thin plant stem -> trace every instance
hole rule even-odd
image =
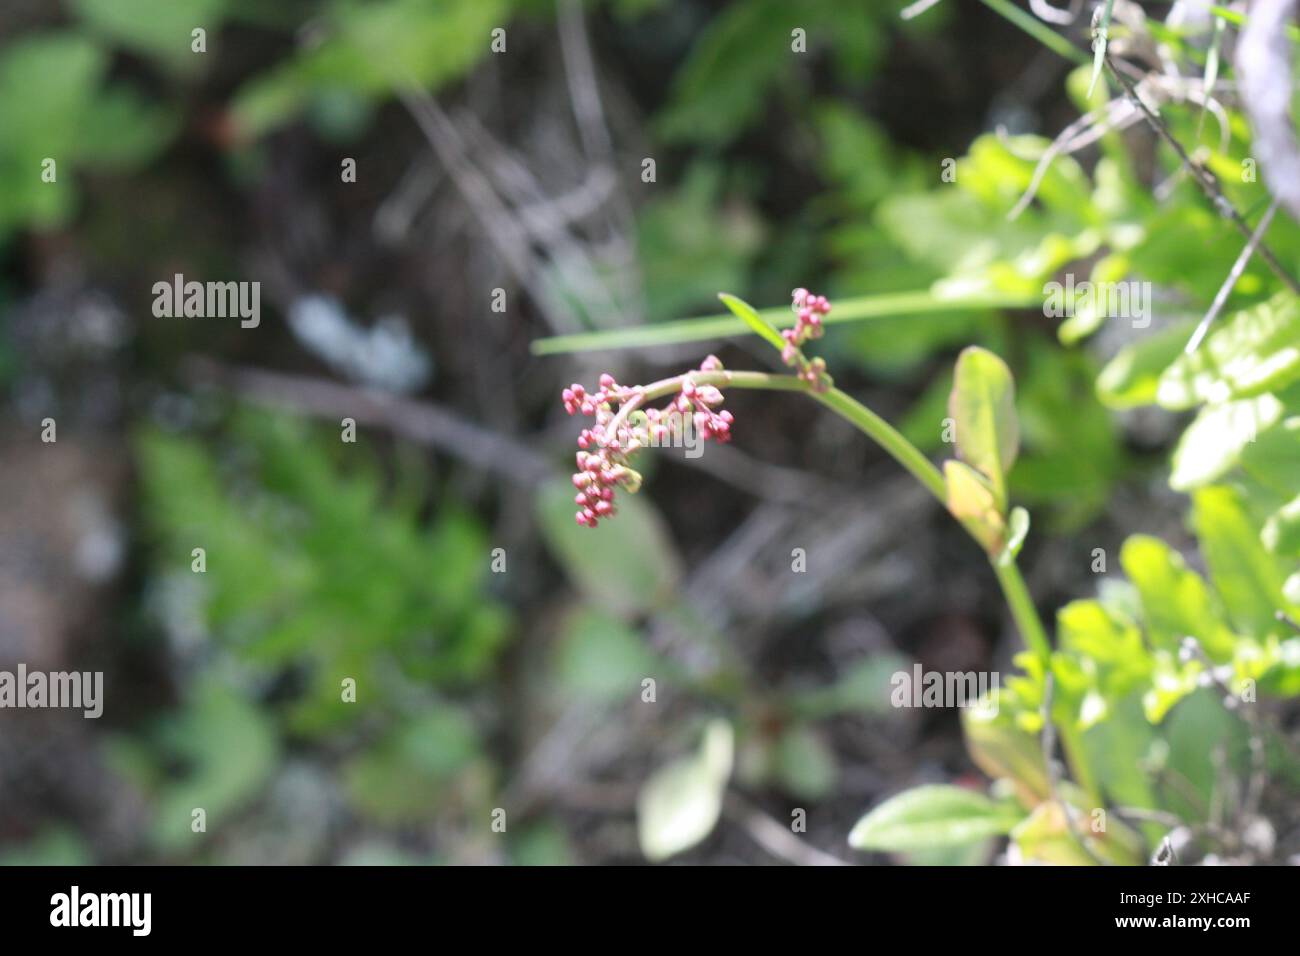
[[[993,566],[1014,619],[1027,647],[1045,662],[1049,659],[1051,652],[1050,643],[1016,562],[993,560]]]
[[[819,393],[807,382],[794,376],[753,371],[692,371],[640,387],[634,396],[623,402],[606,429],[607,434],[617,435],[630,414],[646,402],[678,392],[687,377],[697,386],[802,392],[838,414],[881,447],[910,473],[943,505],[947,507],[947,488],[942,474],[928,458],[891,425],[856,399],[836,387]],[[991,559],[997,578],[1018,629],[1027,647],[1046,663],[1051,653],[1050,643],[1015,560]]]

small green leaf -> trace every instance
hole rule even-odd
[[[1005,565],[1012,563],[1019,554],[1030,527],[1030,515],[1023,507],[1015,507],[1010,514],[1007,527],[1007,540],[997,559],[1000,564]]]
[[[1191,323],[1180,323],[1172,327],[1128,345],[1112,358],[1097,377],[1096,391],[1102,403],[1111,409],[1127,409],[1154,404],[1161,376],[1182,354],[1193,327]]]
[[[1269,517],[1262,530],[1261,539],[1267,548],[1275,554],[1293,557],[1300,557],[1300,494]]]
[[[980,347],[968,347],[958,358],[948,412],[955,422],[957,448],[960,457],[987,477],[993,488],[1000,512],[1006,508],[1006,476],[1016,459],[1019,443],[1019,426],[1016,412],[1014,384],[1010,371],[999,357]]]
[[[1183,636],[1195,636],[1214,660],[1230,660],[1236,641],[1223,620],[1209,589],[1200,575],[1186,567],[1183,558],[1160,539],[1145,535],[1132,535],[1123,544],[1120,558],[1123,569],[1138,591],[1142,604],[1142,615],[1152,647],[1177,652]]]
[[[1114,0],[1107,0],[1106,6],[1101,12],[1100,22],[1096,30],[1093,43],[1094,49],[1094,58],[1091,76],[1086,98],[1091,99],[1092,93],[1103,66],[1109,37],[1109,29],[1113,10]]]
[[[719,293],[719,299],[726,305],[728,309],[741,319],[754,331],[779,350],[783,350],[786,344],[778,331],[752,308],[749,304],[738,298],[727,293]]]
[[[959,520],[990,555],[996,555],[1003,549],[1006,533],[1006,525],[996,493],[987,479],[973,468],[959,461],[949,460],[944,463],[944,476],[946,488],[946,502],[951,514]]]
[[[734,731],[726,720],[714,720],[707,727],[700,747],[695,755],[675,761],[655,772],[644,784],[637,800],[638,836],[641,849],[649,861],[658,862],[693,847],[710,834],[721,814],[725,789],[731,772],[734,755]]]
[[[1265,394],[1258,397],[1205,406],[1183,434],[1174,453],[1170,486],[1177,491],[1186,491],[1216,481],[1238,464],[1241,455],[1258,436],[1282,419],[1284,408],[1273,394]]]
[[[775,773],[783,788],[789,793],[802,799],[822,800],[834,791],[838,775],[838,767],[834,753],[825,740],[812,726],[806,723],[796,723],[783,732],[775,745]]]
[[[1279,390],[1300,378],[1300,299],[1284,291],[1256,307],[1236,313],[1227,323],[1207,337],[1196,352],[1181,357],[1162,375],[1157,394],[1159,405],[1175,410],[1182,410],[1203,402],[1217,403]]]
[[[1277,426],[1258,435],[1253,443],[1247,445],[1240,454],[1240,463],[1244,471],[1252,478],[1282,496],[1289,498],[1300,486],[1300,454],[1296,453],[1300,446],[1300,414],[1285,419]]]
[[[555,672],[563,692],[593,703],[605,703],[626,697],[640,690],[640,682],[646,675],[658,672],[663,663],[649,651],[637,633],[617,616],[592,608],[584,608],[566,621],[557,651]]]
[[[1022,801],[1027,807],[1046,797],[1049,792],[1048,778],[1038,736],[1020,727],[1008,708],[1001,705],[1008,694],[1006,687],[994,692],[998,694],[997,707],[966,707],[960,713],[968,750],[974,763],[990,777],[1011,779]]]
[[[1283,606],[1282,586],[1284,577],[1281,562],[1263,547],[1257,528],[1246,511],[1240,494],[1230,487],[1214,486],[1200,489],[1193,496],[1193,524],[1215,587],[1222,598],[1229,617],[1239,631],[1260,638],[1277,630],[1276,611]]]
[[[954,786],[928,785],[904,792],[888,800],[860,819],[847,838],[850,845],[858,850],[906,851],[967,844],[989,837],[1008,833],[1020,820],[1024,813],[1009,805],[996,803],[982,793]]]

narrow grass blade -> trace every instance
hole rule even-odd
[[[750,330],[743,320],[730,315],[713,315],[699,318],[678,320],[635,327],[552,337],[533,341],[531,348],[532,353],[540,356],[579,352],[639,348],[716,340],[745,334]],[[992,294],[945,298],[928,291],[912,291],[867,296],[837,301],[824,322],[829,325],[869,320],[890,319],[926,313],[948,313],[992,309],[1041,307],[1041,299],[1009,294]],[[759,316],[777,329],[794,325],[795,317],[788,307],[757,310]]]
[[[1211,14],[1222,21],[1230,23],[1239,28],[1244,27],[1249,19],[1241,13],[1222,6],[1215,5],[1210,8]],[[1287,34],[1293,42],[1300,44],[1300,28],[1289,24],[1286,29]]]
[[[1063,36],[1057,33],[1029,13],[1016,6],[1009,0],[981,0],[985,5],[1007,19],[1059,55],[1074,62],[1086,64],[1088,60],[1085,54],[1074,46]]]
[[[1222,41],[1227,21],[1216,17],[1212,40],[1207,56],[1203,85],[1203,92],[1206,102],[1202,104],[1196,134],[1196,141],[1200,140],[1208,107],[1208,103],[1218,76]]]
[[[728,293],[720,293],[718,297],[731,312],[741,319],[756,333],[762,337],[780,351],[784,348],[785,342],[775,327],[762,317],[746,302]]]
[[[1100,22],[1094,31],[1094,37],[1093,44],[1094,50],[1093,69],[1087,93],[1087,99],[1091,100],[1092,94],[1103,67],[1109,36],[1109,29],[1113,10],[1114,0],[1107,0],[1106,5],[1102,11]]]

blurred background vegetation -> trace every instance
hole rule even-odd
[[[736,395],[737,442],[694,461],[660,455],[653,480],[597,538],[573,525],[567,475],[574,434],[557,392],[608,369],[629,383],[693,366],[713,347],[728,364],[755,364],[762,343],[664,346],[637,353],[534,357],[534,339],[714,312],[719,289],[777,306],[800,284],[838,298],[918,292],[905,314],[834,328],[823,347],[838,382],[937,453],[953,354],[974,341],[1003,354],[1016,373],[1025,446],[1011,493],[1035,512],[1025,571],[1045,611],[1097,589],[1094,553],[1139,530],[1191,547],[1165,465],[1183,419],[1143,405],[1151,380],[1113,376],[1109,409],[1094,388],[1099,371],[1136,334],[1083,313],[1060,327],[1039,308],[1042,286],[1069,265],[1098,279],[1136,274],[1157,284],[1156,328],[1176,352],[1241,249],[1187,181],[1160,205],[1147,188],[1154,143],[1110,134],[1078,158],[1058,157],[1023,215],[1008,221],[1048,141],[1087,108],[1086,22],[1075,31],[1078,62],[1046,48],[983,3],[949,0],[909,22],[899,0],[561,0],[61,0],[11,0],[0,11],[0,380],[6,393],[0,459],[0,665],[104,670],[106,714],[97,722],[50,710],[0,718],[0,862],[593,863],[641,861],[636,799],[654,770],[701,748],[697,771],[734,744],[734,788],[710,837],[681,859],[703,862],[892,858],[849,851],[843,838],[863,809],[907,784],[975,780],[954,713],[889,708],[888,675],[916,660],[933,670],[1006,670],[1016,641],[980,551],[880,453],[806,404]],[[263,323],[153,317],[151,286],[174,276],[262,283]],[[1025,309],[947,308],[929,293],[943,290],[1024,298]],[[1300,230],[1281,216],[1269,242],[1288,263],[1300,260]],[[1234,299],[1247,306],[1270,291],[1266,269],[1252,262]],[[1222,164],[1239,162],[1247,134],[1235,115]],[[807,810],[808,833],[795,848],[784,837],[795,808]],[[1212,140],[1188,111],[1179,134]],[[807,550],[807,573],[790,574],[791,548]],[[984,843],[945,862],[987,861]],[[39,441],[44,418],[57,420],[57,444]],[[339,441],[344,417],[357,420],[356,442]],[[41,180],[44,159],[57,160],[57,183]]]

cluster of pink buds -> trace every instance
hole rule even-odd
[[[577,382],[562,392],[564,407],[570,415],[581,413],[595,418],[595,423],[578,434],[577,471],[572,475],[578,509],[576,523],[594,529],[601,518],[615,515],[614,492],[620,486],[633,493],[640,488],[641,475],[630,466],[630,457],[645,446],[662,444],[675,428],[693,426],[702,439],[724,443],[730,440],[733,415],[728,411],[715,408],[723,402],[722,390],[710,384],[697,384],[689,373],[680,377],[679,391],[663,409],[639,409],[646,396],[645,388],[620,386],[609,373],[601,375],[597,391],[589,392]],[[708,373],[724,371],[721,362],[710,354],[698,371]]]
[[[796,368],[798,377],[806,381],[816,390],[823,391],[831,386],[824,359],[818,358],[808,361],[802,353],[802,346],[811,339],[820,338],[824,332],[823,319],[830,311],[831,305],[825,296],[815,295],[803,288],[796,288],[792,294],[792,308],[796,315],[796,325],[780,333],[786,344],[782,351],[782,358],[786,365]]]

